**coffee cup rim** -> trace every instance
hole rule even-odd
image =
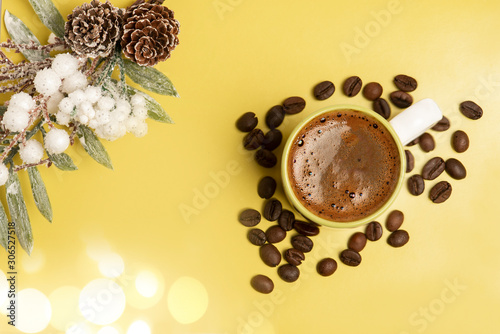
[[[406,162],[404,148],[397,134],[388,121],[384,118],[372,110],[368,108],[360,106],[348,104],[340,104],[322,108],[312,113],[303,119],[291,132],[284,147],[281,164],[281,178],[285,194],[288,200],[297,211],[308,220],[319,224],[325,226],[336,228],[351,228],[361,226],[370,222],[387,210],[393,203],[397,197],[403,185],[406,169]],[[292,143],[295,137],[300,130],[313,119],[324,113],[345,109],[349,109],[365,113],[374,118],[382,124],[391,135],[397,146],[400,159],[400,171],[396,186],[391,196],[380,208],[370,215],[358,220],[345,222],[338,222],[325,219],[316,215],[307,209],[296,197],[291,186],[288,176],[288,159]]]

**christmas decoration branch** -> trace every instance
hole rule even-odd
[[[38,166],[53,166],[68,172],[77,169],[69,155],[65,153],[68,147],[75,144],[76,136],[87,153],[97,162],[109,168],[113,168],[110,158],[99,138],[111,141],[130,133],[140,138],[147,133],[147,118],[166,123],[174,123],[159,103],[143,91],[130,86],[126,82],[126,76],[144,89],[159,94],[178,97],[178,93],[169,78],[151,66],[169,58],[178,44],[179,24],[172,11],[163,5],[163,0],[137,0],[126,8],[115,8],[110,1],[102,2],[95,0],[77,7],[68,15],[66,22],[51,0],[28,0],[35,12],[46,27],[52,31],[47,44],[42,45],[28,27],[12,13],[5,11],[4,20],[10,39],[0,43],[0,94],[13,93],[5,104],[0,107],[0,185],[5,191],[7,208],[0,203],[0,245],[7,249],[7,228],[9,219],[15,222],[15,233],[22,248],[30,255],[33,248],[33,238],[29,216],[17,173],[24,170],[28,172],[32,192],[37,208],[47,220],[52,221],[52,208]],[[7,52],[22,53],[26,59],[15,64],[9,57]],[[42,140],[32,138],[40,132]]]

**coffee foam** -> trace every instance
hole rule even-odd
[[[400,171],[400,160],[397,146],[391,135],[383,125],[374,118],[354,110],[340,110],[320,115],[309,122],[294,138],[288,160],[288,175],[296,198],[310,211],[320,217],[331,221],[346,222],[361,219],[377,211],[390,197],[397,185]]]

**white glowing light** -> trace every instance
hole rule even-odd
[[[102,328],[96,333],[99,334],[119,334],[119,332],[116,328],[109,326],[107,326]]]
[[[67,334],[93,334],[93,333],[91,329],[86,323],[82,322],[71,325],[65,332]]]
[[[118,319],[124,311],[126,302],[124,293],[121,287],[116,283],[108,279],[97,279],[86,285],[80,294],[79,303],[80,310],[83,316],[90,322],[99,325],[107,325],[112,323]]]
[[[151,330],[147,323],[141,320],[137,320],[131,324],[127,331],[127,334],[151,334]]]
[[[136,278],[135,283],[136,288],[140,295],[145,296],[143,297],[149,298],[153,297],[157,292],[159,283],[157,277],[152,273],[148,271],[143,271],[138,274]]]
[[[26,289],[19,291],[16,306],[17,306],[16,325],[17,329],[24,333],[37,333],[42,331],[48,326],[52,312],[51,305],[47,297],[41,292],[35,289]]]
[[[123,273],[124,269],[124,262],[121,256],[115,253],[107,253],[100,259],[98,264],[100,272],[105,276],[110,278],[114,278],[119,276]]]
[[[168,294],[168,308],[173,317],[181,324],[187,324],[196,322],[204,315],[208,307],[208,294],[203,284],[194,278],[188,277],[181,277],[173,283]]]
[[[52,307],[52,316],[50,323],[53,327],[61,331],[64,331],[71,326],[84,320],[79,309],[79,301],[80,291],[78,288],[70,286],[63,286],[53,291],[48,297]]]

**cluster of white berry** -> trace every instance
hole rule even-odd
[[[129,101],[115,92],[119,91],[116,86],[106,91],[99,87],[89,85],[87,77],[79,69],[81,65],[79,59],[67,53],[63,53],[55,57],[50,68],[43,69],[36,74],[34,81],[35,88],[47,101],[47,111],[55,116],[58,124],[68,126],[71,122],[86,125],[93,129],[97,136],[110,141],[118,139],[129,132],[138,137],[146,135],[148,128],[145,121],[148,116],[145,97],[139,93],[132,96]],[[3,116],[2,123],[5,128],[13,133],[26,131],[41,114],[43,106],[27,93],[22,92],[13,95]],[[37,139],[31,139],[20,145],[19,154],[24,164],[36,164],[43,160],[44,148],[50,154],[58,154],[64,152],[70,144],[70,137],[66,131],[52,126],[44,138],[44,146]],[[9,173],[7,167],[0,163],[0,186],[6,183]]]
[[[87,125],[94,130],[97,136],[112,141],[124,136],[128,132],[132,133],[139,138],[147,134],[147,125],[145,121],[147,117],[146,99],[141,95],[136,93],[129,101],[121,97],[117,97],[109,92],[105,92],[99,87],[89,85],[86,76],[78,70],[78,60],[70,54],[61,54],[55,57],[51,68],[39,72],[35,80],[35,87],[42,94],[50,96],[47,107],[50,113],[55,114],[58,124],[67,125],[71,122]]]

